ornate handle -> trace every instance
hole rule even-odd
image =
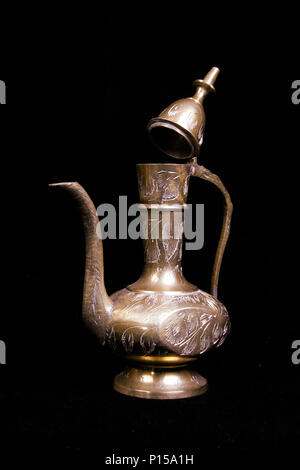
[[[199,166],[196,162],[192,167],[192,175],[211,182],[221,191],[225,199],[225,204],[224,211],[222,228],[219,240],[215,257],[211,281],[211,294],[217,298],[218,292],[218,284],[220,269],[224,252],[226,246],[230,231],[231,218],[232,214],[233,207],[230,196],[228,192],[220,179],[217,175],[212,173],[207,169],[203,166]]]

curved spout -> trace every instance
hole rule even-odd
[[[103,254],[102,240],[96,235],[96,229],[98,222],[98,218],[95,206],[85,190],[79,183],[75,182],[50,184],[51,187],[59,187],[68,190],[73,196],[79,207],[84,226],[86,247],[86,259],[83,298],[83,317],[84,321],[89,328],[100,340],[104,345],[105,337],[105,332],[108,320],[110,318],[113,306],[112,302],[108,296],[105,288],[104,281]]]

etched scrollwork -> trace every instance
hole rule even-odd
[[[172,351],[182,356],[193,356],[202,354],[213,346],[220,345],[220,342],[224,340],[228,332],[228,327],[229,321],[228,316],[224,315],[221,319],[214,311],[207,310],[207,311],[197,308],[187,308],[187,309],[176,312],[166,319],[160,329],[160,337],[163,343]]]
[[[227,311],[223,304],[209,294],[199,290],[194,293],[168,296],[163,294],[140,292],[133,292],[127,289],[123,289],[112,296],[115,307],[115,312],[107,332],[107,343],[115,350],[123,351],[127,354],[141,354],[145,355],[160,354],[163,350],[183,356],[196,356],[202,354],[213,346],[220,346],[229,332],[230,323]],[[143,317],[143,324],[139,323],[141,313]],[[131,325],[126,322],[126,318],[130,318]]]
[[[126,354],[132,354],[132,353],[148,355],[152,354],[155,350],[157,345],[154,336],[154,332],[151,328],[147,328],[139,326],[132,326],[128,327],[125,323],[118,322],[118,323],[111,325],[110,328],[107,328],[107,342],[113,350],[119,349],[121,347]]]

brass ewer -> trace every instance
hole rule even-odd
[[[198,164],[196,160],[202,142],[205,123],[205,115],[202,103],[206,95],[214,89],[214,83],[219,71],[215,66],[203,80],[195,80],[196,92],[193,97],[179,100],[168,107],[155,119],[149,121],[148,130],[153,141],[163,152],[184,162],[160,164],[137,164],[137,171],[140,200],[140,208],[148,235],[143,238],[145,265],[139,280],[108,297],[104,283],[102,241],[96,230],[98,219],[95,207],[85,190],[76,182],[53,184],[63,187],[73,194],[80,208],[85,229],[86,247],[86,263],[83,302],[83,319],[102,344],[107,343],[114,352],[125,357],[131,364],[114,378],[114,389],[124,394],[145,398],[167,399],[184,398],[203,394],[207,388],[207,380],[188,366],[207,350],[221,345],[229,332],[230,324],[227,310],[217,298],[217,287],[222,258],[229,234],[232,210],[232,204],[228,193],[218,176]],[[223,223],[214,263],[211,285],[211,295],[185,280],[181,267],[184,212],[187,200],[189,180],[193,176],[210,181],[220,189],[225,199]]]

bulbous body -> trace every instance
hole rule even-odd
[[[98,220],[95,207],[85,191],[78,183],[63,183],[59,184],[73,193],[81,209],[86,233],[86,265],[83,306],[83,316],[85,322],[102,343],[106,342],[114,352],[140,364],[124,371],[115,378],[114,386],[116,390],[129,395],[152,398],[179,398],[201,394],[206,388],[206,380],[195,372],[169,370],[164,368],[179,367],[193,360],[212,347],[221,345],[229,331],[230,323],[227,310],[217,298],[217,284],[222,257],[229,233],[232,205],[228,194],[218,177],[194,162],[184,164],[145,164],[137,165],[138,181],[141,204],[140,209],[143,214],[144,225],[147,229],[147,236],[143,239],[145,263],[143,272],[138,280],[134,283],[108,297],[104,285],[102,243],[96,232]],[[184,210],[188,192],[189,179],[193,175],[213,182],[224,193],[226,204],[223,226],[214,265],[212,280],[212,295],[204,292],[186,280],[183,274],[181,265]],[[151,368],[145,371],[146,366]]]
[[[208,293],[199,290],[189,293],[174,293],[170,294],[153,292],[134,292],[126,287],[112,295],[113,307],[112,315],[108,323],[106,337],[108,344],[114,351],[127,355],[131,355],[143,362],[149,362],[149,358],[154,362],[182,363],[191,357],[198,356],[214,346],[218,346],[222,344],[229,330],[230,325],[228,313],[224,305]],[[175,355],[181,355],[178,359]]]
[[[106,330],[106,341],[113,350],[128,357],[133,356],[135,360],[142,362],[177,364],[187,362],[196,356],[200,355],[212,347],[221,345],[229,330],[230,325],[228,313],[223,304],[214,297],[186,281],[181,268],[183,223],[183,212],[187,198],[189,179],[195,168],[192,164],[137,164],[140,199],[142,203],[140,207],[148,226],[148,236],[144,241],[145,265],[143,273],[138,281],[112,295],[113,308]],[[157,238],[152,238],[153,228],[156,228]]]

